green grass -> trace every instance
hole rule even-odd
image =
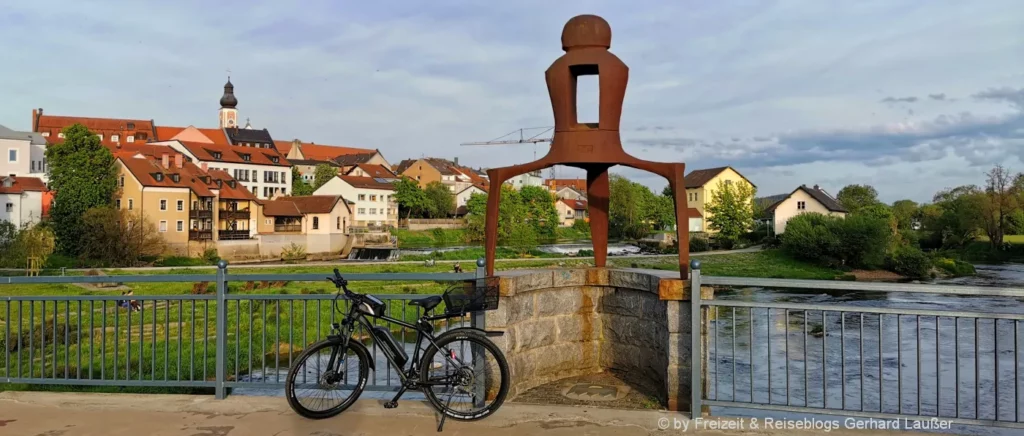
[[[391,234],[398,238],[399,247],[429,247],[461,245],[466,243],[466,237],[464,229],[439,229],[416,231],[395,228],[391,230]]]
[[[844,275],[841,271],[811,264],[791,258],[779,250],[768,250],[758,252],[699,256],[702,274],[718,276],[805,279],[833,280]],[[631,267],[635,265],[640,268],[667,270],[678,270],[678,260],[674,258],[640,259],[613,259],[609,262],[616,267]]]

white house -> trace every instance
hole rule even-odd
[[[394,186],[390,183],[382,182],[369,177],[337,176],[316,190],[313,195],[339,195],[354,203],[353,210],[353,221],[352,225],[360,227],[365,226],[397,226],[398,216],[398,207],[394,197]]]
[[[208,168],[222,170],[228,173],[260,199],[268,199],[273,197],[290,195],[292,191],[291,165],[276,149],[174,140],[151,143],[151,145],[167,146],[189,158],[200,167],[205,163]]]
[[[810,188],[805,185],[802,185],[789,194],[767,197],[776,200],[765,208],[762,220],[768,223],[774,234],[784,234],[788,221],[799,214],[811,212],[825,215],[845,217],[848,211],[841,206],[837,200],[822,189],[817,184]]]
[[[586,201],[587,197],[584,193],[571,186],[564,186],[559,189],[554,194],[556,199],[579,200]]]
[[[44,183],[48,181],[46,160],[45,155],[46,140],[40,133],[15,131],[0,125],[0,173],[0,177],[5,176],[32,177],[41,179]]]
[[[526,186],[535,186],[540,187],[544,186],[544,180],[541,176],[540,171],[520,175],[507,180],[506,183],[510,184],[514,189],[518,190]]]
[[[465,208],[467,205],[468,201],[473,194],[479,194],[486,195],[487,193],[480,185],[470,185],[456,194],[456,215],[464,215],[466,212]]]
[[[31,225],[40,221],[43,215],[43,206],[44,192],[48,190],[40,178],[28,177],[3,176],[0,180],[0,221],[9,221],[19,228]]]

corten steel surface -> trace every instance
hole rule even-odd
[[[619,132],[619,126],[629,69],[620,59],[610,52],[611,32],[609,24],[599,16],[581,15],[568,20],[562,32],[562,46],[566,53],[555,61],[545,73],[546,80],[554,114],[555,132],[548,154],[539,160],[524,164],[488,170],[490,182],[486,221],[486,258],[488,275],[493,274],[498,231],[498,214],[502,184],[512,177],[558,165],[577,167],[587,171],[587,191],[591,230],[596,266],[606,266],[608,235],[609,180],[608,169],[618,164],[648,171],[666,177],[673,192],[677,222],[680,276],[685,279],[687,275],[689,256],[688,245],[688,222],[683,163],[666,163],[641,160],[626,153],[622,147]],[[597,75],[599,82],[599,119],[597,123],[580,123],[577,119],[576,95],[578,76]]]

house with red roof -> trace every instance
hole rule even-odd
[[[42,179],[34,177],[0,176],[0,216],[0,221],[9,221],[19,228],[35,224],[48,214],[50,196],[46,186]]]
[[[391,182],[380,180],[370,177],[344,176],[337,176],[316,190],[313,195],[323,195],[342,196],[354,203],[351,225],[361,227],[398,226],[398,209],[397,202],[394,198],[394,186]]]

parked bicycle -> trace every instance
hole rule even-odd
[[[337,415],[352,405],[364,390],[371,369],[376,371],[375,360],[366,347],[354,334],[358,326],[364,326],[401,379],[401,388],[393,399],[384,403],[385,408],[397,408],[398,401],[407,390],[422,390],[429,402],[441,415],[438,431],[442,430],[446,417],[467,421],[483,419],[494,413],[502,404],[508,393],[510,372],[504,354],[487,336],[500,336],[502,332],[489,332],[471,327],[458,327],[434,336],[434,321],[463,317],[470,312],[498,309],[498,290],[496,285],[476,285],[478,281],[494,283],[486,279],[472,280],[451,288],[442,294],[411,301],[411,305],[420,306],[424,312],[414,324],[387,316],[385,303],[374,296],[351,292],[337,268],[333,277],[327,277],[339,289],[334,301],[334,311],[343,312],[337,302],[343,294],[350,302],[348,313],[340,322],[332,323],[333,333],[324,340],[311,345],[300,355],[288,374],[285,387],[288,403],[299,415],[312,419],[323,419]],[[367,318],[379,319],[417,331],[414,351],[411,358],[387,327],[372,325]],[[445,306],[444,312],[436,315],[430,313],[443,302]]]

